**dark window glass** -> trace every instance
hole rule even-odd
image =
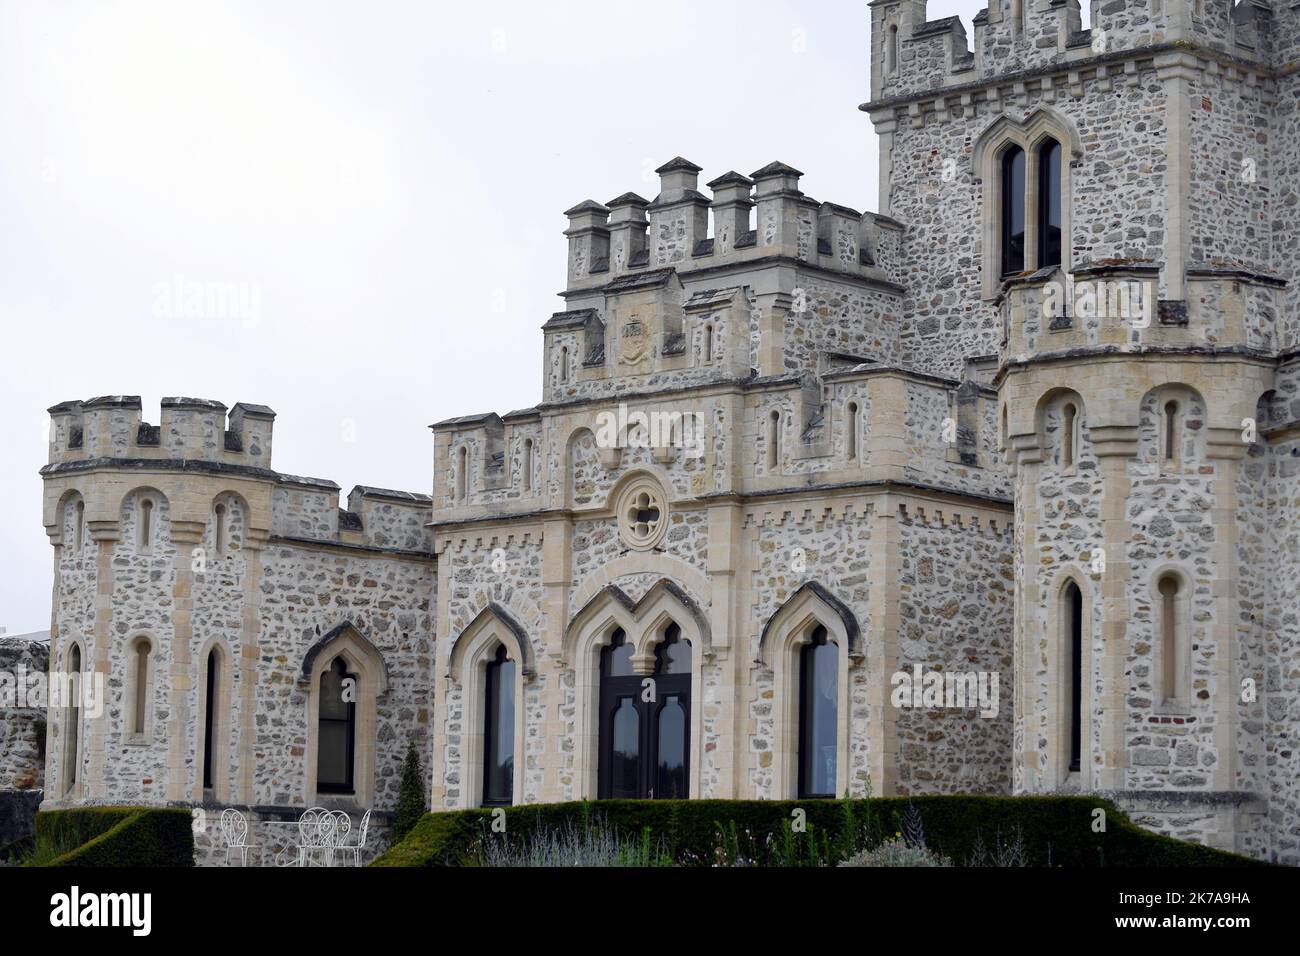
[[[321,677],[318,726],[317,787],[319,792],[350,793],[354,791],[353,764],[355,737],[355,700],[344,700],[345,682],[349,677],[343,658],[338,657]]]
[[[508,806],[513,801],[513,787],[515,723],[515,662],[508,659],[505,648],[501,647],[487,668],[484,755],[484,806]]]
[[[614,677],[625,677],[634,675],[631,661],[633,649],[626,642],[624,633],[620,630],[615,632],[610,645],[603,651],[602,658],[604,675]]]
[[[655,796],[664,799],[686,799],[689,795],[687,788],[686,747],[687,738],[686,711],[680,697],[673,695],[664,698],[658,717],[657,742],[658,763]]]
[[[218,659],[215,650],[209,652],[206,665],[207,669],[205,697],[205,725],[203,747],[203,787],[209,789],[213,787],[213,746],[215,730],[214,720],[215,716]]]
[[[671,624],[665,632],[665,637],[657,651],[657,675],[689,675],[691,671],[692,655],[690,642],[681,639],[680,628],[675,624]]]
[[[610,798],[619,799],[636,798],[642,796],[639,778],[640,770],[640,716],[634,697],[620,697],[612,716]]]
[[[1048,139],[1039,149],[1039,180],[1038,201],[1039,207],[1038,268],[1062,263],[1063,222],[1062,217],[1062,149],[1059,143]]]
[[[1070,748],[1070,772],[1080,771],[1082,734],[1082,620],[1083,610],[1082,595],[1079,587],[1072,582],[1067,585],[1066,605],[1069,646],[1070,688],[1070,714],[1069,718]]]
[[[632,650],[621,631],[615,633],[613,642],[603,650],[600,701],[599,797],[603,799],[685,798],[689,796],[689,743],[691,647],[676,624],[670,624],[656,650],[656,669],[648,686],[645,677],[634,673],[631,661]]]
[[[835,795],[837,749],[836,729],[838,702],[838,655],[836,645],[829,641],[826,629],[818,625],[809,643],[801,650],[800,685],[800,760],[799,791],[800,797],[831,797]]]
[[[1025,271],[1025,154],[1020,148],[1014,147],[1003,156],[1002,163],[1002,273],[1005,276]]]
[[[81,673],[81,653],[79,648],[74,646],[69,656],[68,673],[73,677],[69,682],[69,690],[71,694],[66,713],[65,740],[65,749],[64,753],[66,790],[70,790],[75,786],[78,773],[78,742],[80,726]]]

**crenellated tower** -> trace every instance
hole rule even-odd
[[[1296,649],[1269,638],[1269,619],[1288,598],[1271,589],[1269,532],[1258,524],[1289,476],[1290,424],[1300,406],[1282,412],[1271,398],[1288,375],[1295,338],[1295,222],[1277,204],[1295,201],[1295,6],[1284,4],[1149,0],[1094,4],[1091,30],[1081,30],[1078,3],[1004,0],[979,13],[972,45],[956,18],[926,23],[924,2],[874,0],[872,101],[864,105],[882,138],[881,207],[904,227],[900,255],[909,266],[900,349],[905,361],[942,371],[977,356],[996,353],[1001,440],[1013,475],[1017,523],[1015,789],[1111,791],[1157,828],[1243,850],[1295,854],[1295,840],[1268,831],[1263,804],[1295,806],[1296,789],[1265,769],[1280,759],[1276,738],[1294,739],[1294,727],[1268,726],[1267,708],[1248,692]],[[1275,681],[1271,692],[1290,700],[1297,689]]]

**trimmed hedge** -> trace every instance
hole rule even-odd
[[[759,865],[804,865],[837,863],[865,845],[873,846],[903,830],[903,815],[910,801],[919,810],[927,846],[963,866],[981,843],[989,848],[1020,833],[1030,865],[1075,867],[1180,866],[1264,866],[1252,859],[1155,834],[1136,826],[1113,803],[1094,797],[919,796],[914,798],[808,801],[613,801],[506,807],[506,830],[512,842],[524,840],[540,827],[559,827],[588,819],[600,820],[632,837],[648,834],[680,865],[709,865],[732,858],[736,849]],[[479,863],[479,847],[484,839],[502,839],[489,832],[493,811],[487,809],[427,814],[407,837],[374,862],[373,866],[473,866]],[[792,835],[789,825],[797,808],[806,812],[806,834]],[[1094,832],[1094,809],[1105,810],[1106,831]]]
[[[39,812],[36,818],[36,842],[38,850],[43,847],[71,848],[44,865],[59,867],[188,867],[194,866],[194,849],[191,812],[181,808],[104,807],[87,807]]]

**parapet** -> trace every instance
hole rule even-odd
[[[1079,0],[994,0],[974,18],[973,43],[957,17],[926,21],[927,0],[872,0],[871,101],[869,107],[934,91],[1029,75],[1035,71],[1124,58],[1125,51],[1155,48],[1171,49],[1198,46],[1241,60],[1280,67],[1294,59],[1300,42],[1296,37],[1297,14],[1293,0],[1116,0],[1094,4],[1090,29],[1083,29]]]
[[[660,192],[652,202],[634,193],[626,193],[604,205],[589,199],[568,210],[568,293],[598,289],[621,277],[668,268],[685,273],[777,256],[837,272],[868,278],[887,279],[875,260],[878,232],[877,216],[832,203],[819,203],[798,189],[803,172],[777,161],[747,176],[731,170],[708,183],[712,199],[697,190],[701,167],[679,157],[655,170],[661,178]]]
[[[140,397],[119,395],[64,402],[50,408],[51,422],[48,464],[104,459],[176,460],[227,464],[270,469],[274,412],[265,406],[238,402],[228,414],[226,405],[212,400],[176,397],[162,399],[160,424],[152,425],[142,421]]]

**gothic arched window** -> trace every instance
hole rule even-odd
[[[1055,139],[1046,139],[1038,146],[1038,186],[1037,193],[1038,215],[1038,252],[1036,269],[1062,264],[1063,227],[1062,208],[1062,147]]]
[[[74,644],[69,653],[66,671],[68,696],[64,714],[64,792],[71,792],[77,783],[79,763],[79,744],[81,709],[80,704],[82,691],[81,679],[82,656],[80,647]]]
[[[692,648],[675,623],[668,625],[656,650],[654,674],[646,676],[636,675],[632,661],[633,650],[621,629],[601,654],[600,737],[598,791],[601,799],[683,799],[689,796],[689,775],[688,766]]]
[[[1082,661],[1083,653],[1083,602],[1082,591],[1073,580],[1066,584],[1063,596],[1064,601],[1063,642],[1066,653],[1066,685],[1068,689],[1068,709],[1067,724],[1070,772],[1078,772],[1081,767],[1082,747],[1083,705]]]
[[[217,692],[220,682],[218,651],[214,647],[209,653],[206,660],[205,699],[204,711],[205,715],[203,746],[202,782],[204,789],[213,789],[215,780],[215,744],[217,731],[216,722],[218,718],[217,699]]]
[[[146,734],[148,726],[147,718],[151,693],[151,655],[152,647],[148,638],[139,637],[132,643],[129,664],[131,670],[128,685],[130,692],[128,708],[128,732],[132,737],[143,738]]]
[[[835,796],[837,765],[837,737],[836,733],[839,685],[838,676],[838,648],[829,638],[825,627],[817,625],[808,643],[800,651],[799,767],[798,782],[798,798],[830,798]]]
[[[323,793],[354,793],[354,762],[356,729],[355,676],[348,673],[344,660],[340,655],[321,676],[318,721],[317,790]]]
[[[486,668],[484,728],[484,757],[483,806],[509,806],[513,802],[514,782],[516,663],[509,658],[506,648],[501,646]]]
[[[1158,635],[1160,654],[1159,685],[1158,698],[1165,707],[1180,707],[1186,704],[1187,697],[1186,678],[1188,649],[1187,645],[1186,622],[1180,608],[1184,589],[1182,578],[1177,573],[1168,573],[1161,576],[1157,583],[1158,601]]]
[[[1001,275],[1006,276],[1022,272],[1026,269],[1025,246],[1026,222],[1026,159],[1024,151],[1019,146],[1012,146],[1003,156],[1001,162],[1001,191],[1002,199],[1001,222],[1002,237],[1001,254]]]

